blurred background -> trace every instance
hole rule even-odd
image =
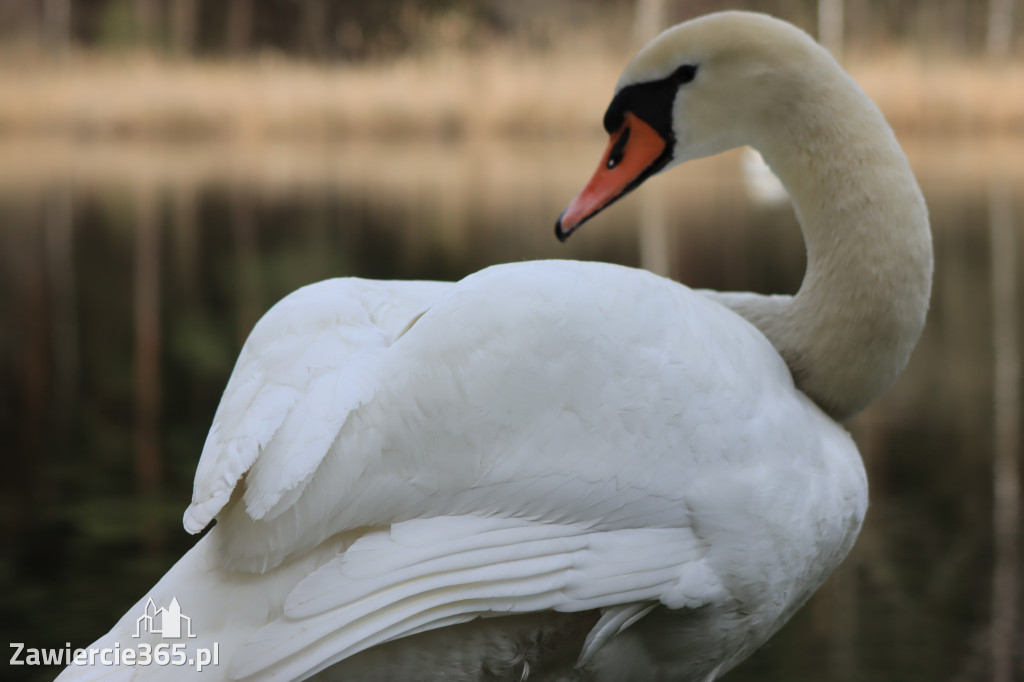
[[[870,471],[872,504],[863,534],[848,561],[777,637],[727,678],[737,681],[1023,681],[1020,490],[1024,223],[1024,8],[1017,0],[749,0],[430,0],[0,0],[0,641],[43,647],[85,646],[109,628],[195,541],[180,528],[199,452],[235,357],[256,319],[280,297],[303,284],[333,276],[456,279],[492,263],[550,257],[605,260],[652,269],[693,286],[771,292],[795,292],[805,265],[801,239],[789,203],[753,154],[740,151],[693,163],[651,181],[561,246],[552,236],[553,221],[590,175],[605,145],[600,121],[620,70],[634,50],[664,26],[711,11],[735,7],[770,12],[816,34],[881,106],[903,143],[931,208],[937,263],[929,325],[906,373],[890,391],[850,424]],[[50,679],[57,671],[4,665],[0,679]]]

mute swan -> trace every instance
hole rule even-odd
[[[603,120],[611,140],[597,172],[555,225],[560,239],[648,177],[684,161],[748,143],[762,152],[793,198],[809,252],[806,278],[795,297],[696,291],[643,271],[605,264],[552,261],[495,266],[453,283],[330,280],[302,288],[273,307],[253,330],[237,361],[201,456],[185,527],[192,533],[218,522],[94,648],[135,649],[180,643],[184,660],[217,651],[202,679],[300,680],[321,671],[346,680],[474,680],[478,679],[715,680],[757,648],[791,616],[846,555],[858,533],[867,504],[866,474],[852,439],[836,422],[858,412],[900,373],[922,329],[930,292],[932,258],[926,207],[907,162],[883,116],[827,52],[796,27],[764,15],[732,12],[702,17],[663,32],[627,65]],[[193,666],[114,667],[70,667],[60,679],[182,679]],[[174,600],[196,637],[161,641],[145,618]]]

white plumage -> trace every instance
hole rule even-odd
[[[862,383],[848,403],[830,365],[803,362],[822,353],[816,345],[793,362],[788,354],[807,339],[802,293],[793,298],[707,293],[634,269],[595,263],[540,261],[490,267],[456,283],[331,280],[298,290],[269,310],[242,349],[200,459],[185,528],[196,533],[216,517],[218,524],[96,646],[153,644],[129,636],[147,598],[166,605],[173,596],[199,636],[185,642],[191,654],[216,642],[221,665],[202,672],[202,679],[299,680],[318,672],[349,680],[597,679],[713,680],[767,640],[840,562],[858,533],[868,499],[864,469],[850,436],[794,384],[791,370],[801,382],[829,387],[822,400],[836,415],[854,411],[863,402]],[[710,79],[715,73],[714,48],[733,48],[744,30],[777,33],[771,44],[809,51],[809,37],[771,18],[730,12],[668,31],[628,67],[623,83],[642,83],[669,73],[680,60],[698,59]],[[875,393],[899,372],[920,330],[920,319],[903,322],[904,310],[923,319],[923,300],[892,306],[890,324],[910,340],[873,319],[887,353]],[[167,666],[69,669],[61,679],[183,679],[191,669]],[[703,146],[709,135],[694,136],[696,114],[679,105],[679,97],[700,97],[700,79],[681,89],[673,112],[676,162],[694,155],[687,145]],[[927,220],[889,246],[892,257],[927,269]],[[823,342],[841,341],[832,364],[872,366],[857,335],[829,328]],[[889,155],[875,158],[888,184],[906,163],[882,121],[883,147]],[[913,274],[881,284],[902,300],[922,293]],[[810,250],[809,274],[816,269],[816,227],[801,215]],[[782,163],[782,176],[799,201],[802,184]],[[777,327],[767,318],[797,311],[793,321]],[[819,289],[827,291],[842,279],[817,276]],[[908,202],[920,200],[908,169]],[[851,115],[876,116],[869,102]],[[868,307],[878,296],[857,296]]]

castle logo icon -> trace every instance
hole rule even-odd
[[[167,608],[157,608],[152,598],[148,599],[142,616],[137,619],[134,638],[139,638],[146,632],[159,635],[164,639],[196,638],[191,629],[191,618],[183,614],[177,600],[174,596],[171,602]]]

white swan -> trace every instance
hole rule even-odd
[[[184,526],[196,533],[216,518],[218,523],[94,648],[135,649],[162,643],[153,633],[132,637],[149,598],[163,608],[175,597],[197,637],[182,639],[184,661],[217,644],[218,660],[201,679],[290,680],[324,671],[346,680],[473,680],[478,679],[715,680],[759,646],[788,619],[844,557],[856,537],[867,503],[865,473],[855,445],[836,421],[860,410],[900,373],[921,331],[929,297],[932,261],[925,204],[901,150],[881,114],[824,49],[791,25],[757,14],[724,12],[688,22],[662,33],[627,65],[604,121],[612,140],[595,176],[564,213],[556,228],[561,238],[648,176],[683,161],[748,143],[760,150],[792,195],[808,247],[808,274],[795,297],[699,292],[642,271],[604,264],[553,261],[494,266],[454,284],[331,280],[303,288],[280,302],[259,322],[242,351],[203,451]],[[68,669],[60,679],[183,679],[192,666],[97,666]]]

